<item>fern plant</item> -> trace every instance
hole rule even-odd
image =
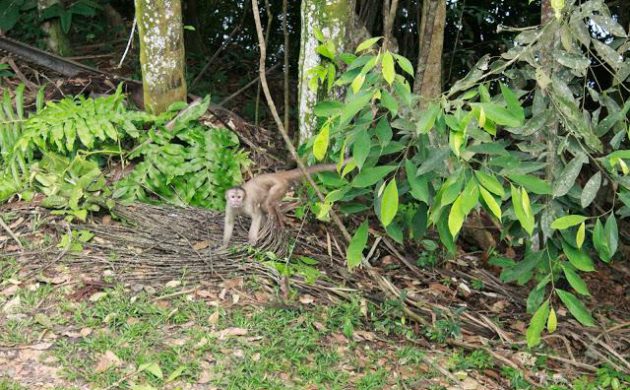
[[[112,146],[120,151],[120,142],[126,135],[136,139],[140,134],[127,113],[123,102],[124,98],[121,83],[114,94],[94,99],[81,96],[75,97],[67,97],[57,102],[48,101],[46,107],[37,114],[29,118],[23,125],[23,133],[15,146],[21,150],[26,151],[36,149],[43,151],[50,151],[66,155],[74,155],[80,150],[97,150],[101,148],[111,149]]]
[[[223,193],[228,188],[233,186],[241,181],[241,168],[247,165],[249,161],[245,152],[239,149],[238,138],[226,129],[205,127],[198,124],[190,127],[184,127],[176,132],[150,130],[148,137],[149,141],[129,157],[143,159],[135,167],[130,175],[118,183],[114,192],[115,198],[126,201],[137,199],[146,202],[154,203],[161,200],[180,205],[188,204],[213,209],[222,209],[224,205]]]

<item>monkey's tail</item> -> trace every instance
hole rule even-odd
[[[338,168],[336,163],[332,163],[330,164],[319,164],[307,167],[305,169],[307,173],[311,174],[328,171],[334,171]],[[299,168],[297,168],[292,170],[286,171],[286,175],[285,177],[289,180],[293,180],[298,179],[304,176],[303,171]],[[347,158],[343,161],[342,166],[347,164],[350,160],[350,158]]]

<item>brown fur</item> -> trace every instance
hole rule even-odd
[[[254,177],[240,187],[235,187],[226,191],[226,208],[224,230],[223,246],[227,247],[232,235],[235,215],[245,214],[252,218],[252,222],[249,230],[248,239],[250,244],[255,245],[258,239],[258,235],[264,215],[270,215],[276,219],[280,226],[283,227],[282,217],[276,206],[278,202],[282,199],[288,190],[291,182],[302,177],[304,173],[300,169],[264,174]],[[309,174],[326,171],[336,171],[336,164],[321,164],[305,168]]]

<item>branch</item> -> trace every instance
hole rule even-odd
[[[323,202],[325,198],[321,191],[310,175],[306,170],[305,165],[299,157],[295,148],[290,139],[279,115],[268,86],[265,69],[266,49],[266,44],[264,39],[258,4],[258,0],[252,0],[252,6],[260,50],[259,71],[261,84],[272,115],[290,153],[297,163],[299,168],[315,191],[319,199]],[[332,209],[330,214],[335,224],[341,232],[347,241],[351,241],[351,236],[343,224],[341,220]]]

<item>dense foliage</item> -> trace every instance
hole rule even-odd
[[[4,93],[3,112],[0,116],[0,146],[2,169],[0,173],[0,202],[16,194],[28,200],[36,191],[47,196],[42,204],[70,217],[85,220],[89,211],[97,211],[104,207],[111,208],[115,201],[166,201],[178,204],[187,204],[216,209],[223,209],[223,191],[241,181],[241,170],[248,162],[247,156],[239,148],[238,138],[232,133],[222,128],[207,128],[196,121],[207,109],[209,102],[208,97],[185,115],[176,116],[178,110],[184,108],[185,104],[176,104],[168,111],[158,116],[128,110],[125,106],[121,87],[113,95],[96,98],[67,97],[57,102],[49,101],[43,106],[41,93],[38,99],[38,110],[27,117],[23,108],[23,85],[15,93],[15,110],[8,90]],[[134,164],[127,178],[114,182],[114,188],[107,184],[104,172],[104,167],[116,163],[123,167]]]
[[[516,38],[515,45],[499,59],[482,58],[467,76],[455,83],[437,102],[425,102],[410,92],[409,78],[414,76],[410,62],[402,56],[374,48],[379,38],[368,39],[356,48],[356,54],[338,53],[321,36],[318,51],[328,62],[313,71],[312,88],[345,88],[345,100],[320,102],[315,112],[321,119],[321,131],[309,143],[315,159],[350,152],[354,160],[340,171],[342,178],[327,181],[332,190],[316,210],[323,219],[334,203],[346,204],[368,199],[387,234],[398,242],[421,240],[429,227],[435,227],[443,245],[451,252],[468,215],[482,208],[500,228],[501,239],[521,253],[519,260],[497,257],[490,260],[503,268],[501,279],[508,282],[536,281],[527,301],[527,311],[533,314],[527,336],[529,345],[536,345],[545,326],[552,333],[556,327],[556,309],[563,304],[582,325],[593,326],[595,321],[578,297],[590,294],[580,273],[594,271],[593,253],[603,262],[609,262],[618,250],[618,219],[627,216],[630,209],[629,150],[627,85],[623,84],[630,74],[630,59],[622,57],[630,45],[625,30],[612,18],[603,2],[596,0],[557,9],[557,19],[543,26],[524,29]],[[349,267],[360,265],[368,237],[367,220],[357,230],[347,252]],[[607,83],[592,78],[594,68],[605,68],[609,74]],[[426,109],[416,110],[421,103]]]

